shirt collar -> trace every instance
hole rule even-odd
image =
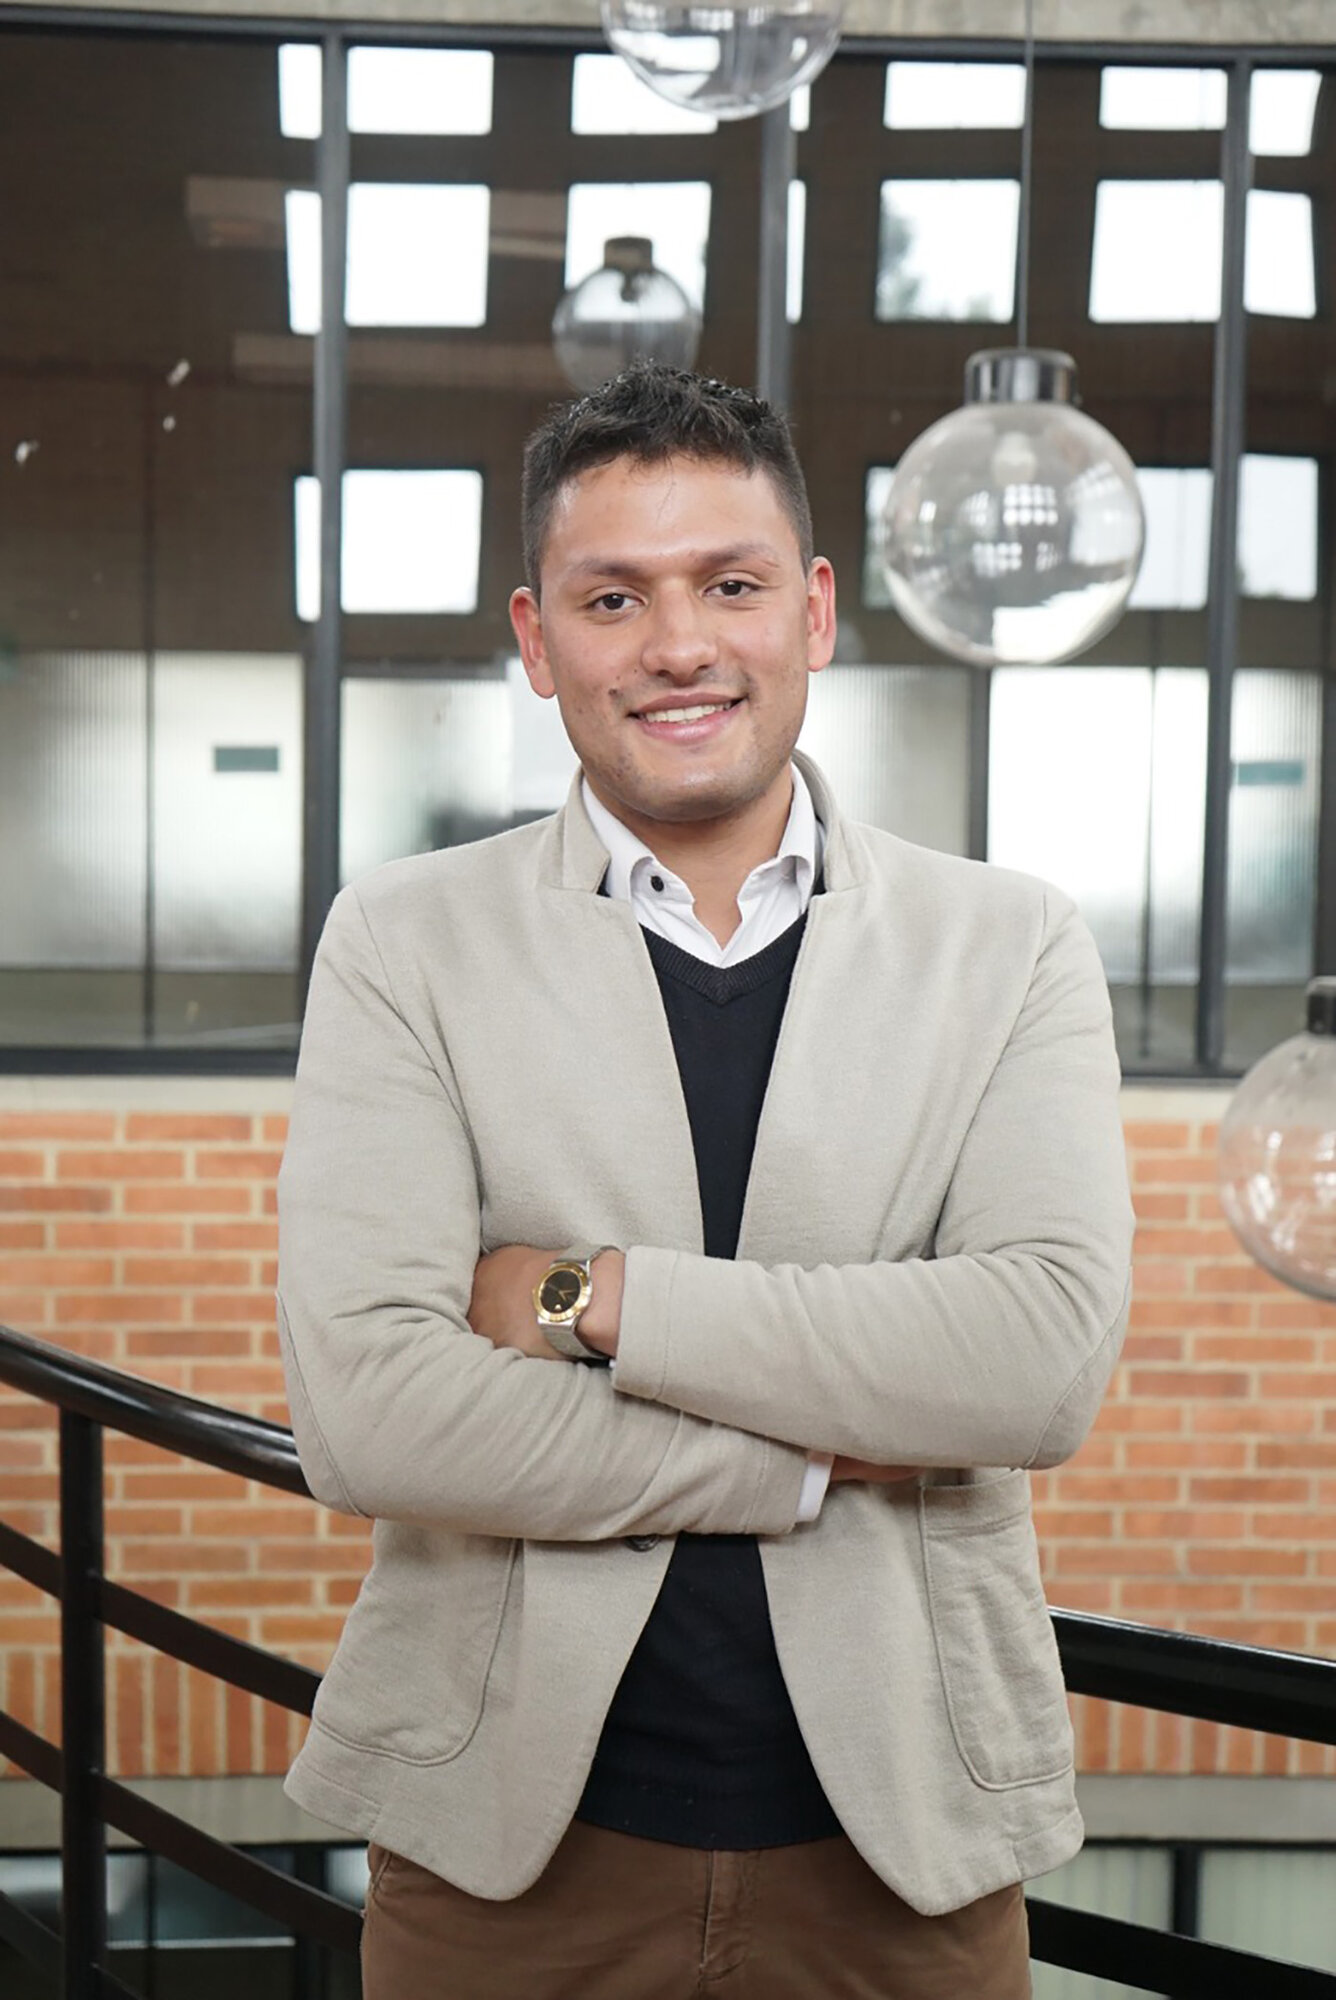
[[[749,883],[784,864],[792,868],[803,910],[807,905],[821,861],[824,831],[817,819],[809,787],[797,766],[791,763],[792,800],[784,832],[775,856],[759,865],[747,879]],[[594,795],[586,777],[582,779],[582,801],[594,829],[609,854],[609,865],[603,887],[610,898],[633,901],[636,879],[654,869],[676,882],[647,845]]]

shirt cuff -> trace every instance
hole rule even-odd
[[[811,1453],[804,1473],[800,1491],[796,1516],[796,1524],[812,1522],[818,1517],[828,1488],[833,1462],[833,1454]]]

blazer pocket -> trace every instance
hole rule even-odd
[[[958,1752],[975,1783],[990,1791],[1046,1782],[1066,1774],[1073,1764],[1073,1741],[1056,1641],[1041,1584],[1026,1473],[1016,1470],[981,1483],[923,1488],[920,1497],[920,1524],[929,1609],[944,1699]]]
[[[333,1661],[318,1690],[312,1719],[327,1733],[352,1747],[414,1763],[442,1762],[461,1752],[477,1726],[499,1637],[516,1550],[514,1541],[484,1536],[462,1536],[382,1522],[377,1527],[375,1560],[350,1614]]]

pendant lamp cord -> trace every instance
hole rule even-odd
[[[1021,173],[1018,227],[1017,278],[1017,346],[1022,349],[1029,344],[1029,287],[1033,177],[1033,137],[1035,102],[1034,0],[1024,0],[1024,57],[1025,79],[1024,112],[1021,139]]]

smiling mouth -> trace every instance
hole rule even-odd
[[[737,698],[720,701],[637,712],[636,719],[649,724],[681,724],[695,722],[728,711],[737,705]]]

